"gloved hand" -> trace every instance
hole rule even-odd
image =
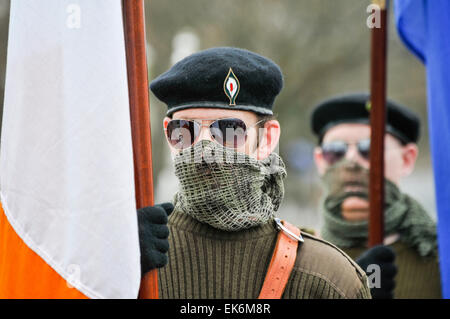
[[[167,226],[168,217],[175,207],[170,202],[142,208],[137,211],[141,259],[141,276],[153,269],[164,267],[168,261],[167,253],[169,248],[168,235],[169,237],[169,230]]]
[[[381,245],[372,248],[366,251],[354,261],[364,270],[369,278],[369,282],[373,282],[376,283],[376,280],[370,280],[377,272],[367,267],[372,264],[380,265],[380,270],[379,287],[370,287],[371,293],[373,299],[392,299],[394,296],[395,281],[394,279],[398,269],[394,263],[395,259],[395,252],[389,247]]]

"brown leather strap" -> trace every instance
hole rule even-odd
[[[297,256],[298,241],[289,236],[282,230],[280,230],[278,235],[276,244],[272,258],[258,299],[280,299],[283,293],[292,270]],[[297,236],[301,238],[300,231],[298,228],[283,220],[282,225]]]

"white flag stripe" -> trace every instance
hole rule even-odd
[[[10,26],[1,150],[0,175],[1,198],[9,221],[29,246],[66,279],[70,276],[70,269],[75,265],[79,266],[80,282],[70,283],[90,298],[137,298],[140,280],[140,266],[134,188],[132,151],[121,0],[26,0],[13,0],[11,4]]]

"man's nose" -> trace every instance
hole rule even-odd
[[[365,168],[369,168],[370,164],[368,160],[361,156],[361,155],[358,150],[356,145],[355,144],[351,144],[346,154],[345,158],[349,161],[359,165]]]
[[[209,130],[209,126],[203,125],[202,125],[200,129],[198,140],[198,141],[207,140],[212,141],[212,138]]]
[[[360,158],[356,145],[352,144],[351,143],[348,147],[345,158],[350,161],[358,161]]]

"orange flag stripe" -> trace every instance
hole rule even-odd
[[[67,281],[63,278],[38,255],[25,244],[9,223],[0,202],[0,299],[87,299],[87,297],[76,289],[68,286]]]

